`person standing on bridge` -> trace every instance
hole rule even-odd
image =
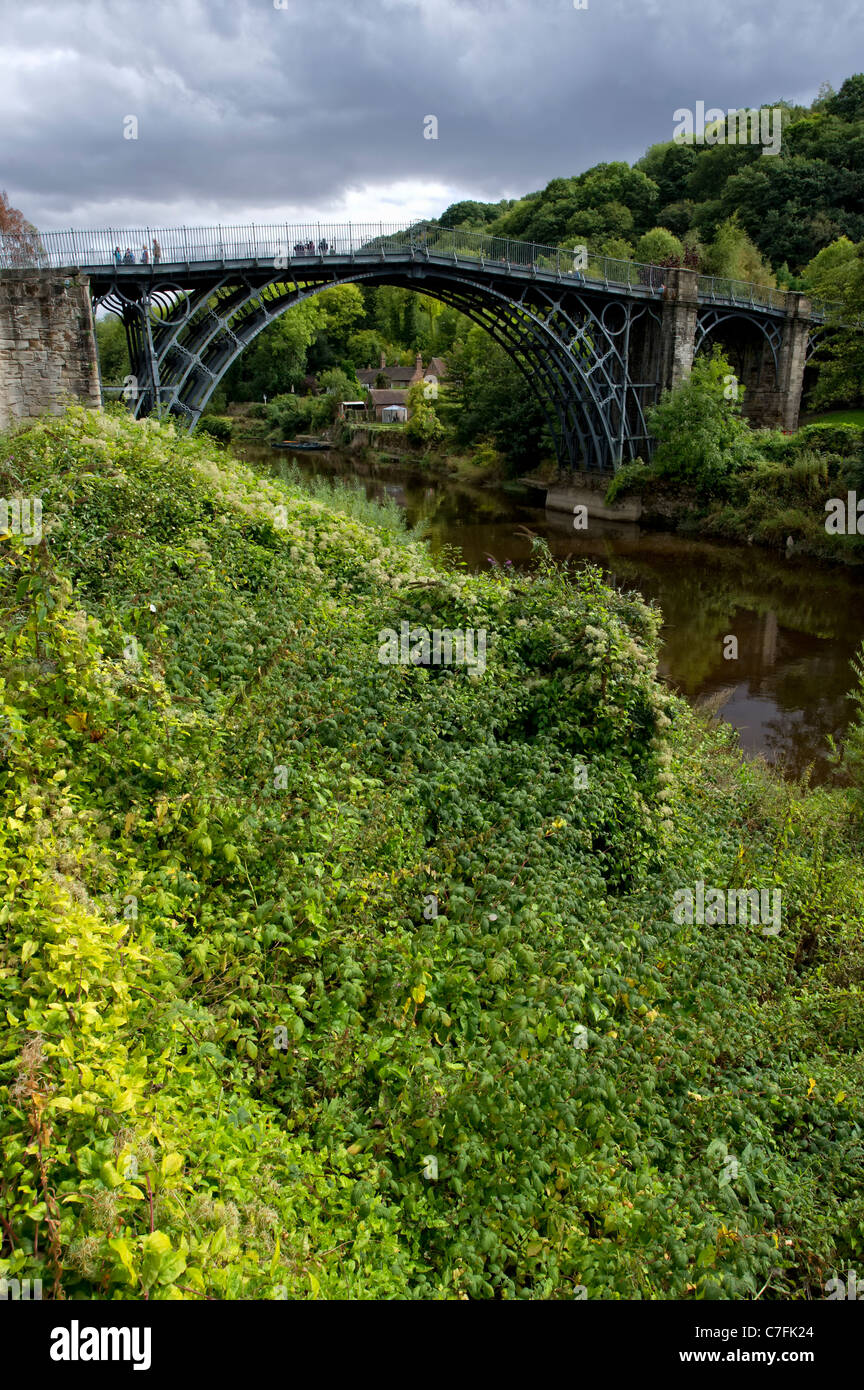
[[[155,236],[152,241],[152,256],[154,264],[158,264],[161,259],[161,248]]]
[[[147,245],[143,245],[141,253],[141,264],[145,264],[145,265],[149,263],[149,255]]]
[[[131,249],[127,247],[123,259],[123,264],[133,264],[134,266],[135,260],[134,255]]]
[[[114,261],[116,265],[120,265],[122,262],[122,255],[118,244],[114,249]]]

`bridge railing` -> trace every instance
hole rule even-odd
[[[388,254],[443,256],[458,263],[466,260],[600,282],[612,286],[638,286],[660,291],[667,275],[662,267],[588,254],[585,247],[555,247],[443,227],[433,223],[317,223],[166,228],[145,227],[86,231],[45,232],[26,244],[14,238],[0,236],[0,268],[98,268],[159,263],[163,266],[246,261],[284,265],[337,256],[370,256],[385,259]]]
[[[706,275],[698,275],[698,293],[701,299],[726,304],[730,303],[755,308],[786,309],[786,291],[728,278]]]
[[[424,222],[407,224],[363,223],[316,223],[158,228],[148,227],[50,232],[19,238],[0,235],[0,268],[79,268],[90,271],[115,265],[122,271],[144,264],[185,268],[197,264],[255,262],[288,270],[295,265],[319,264],[335,257],[384,259],[389,255],[444,258],[458,264],[468,261],[551,276],[571,282],[615,288],[640,288],[656,295],[662,292],[670,271],[664,267],[590,254],[584,246],[554,247]],[[785,291],[721,277],[698,275],[699,300],[782,312],[786,304]],[[813,316],[825,318],[836,306],[813,300]]]

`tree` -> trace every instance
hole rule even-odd
[[[458,410],[456,421],[457,440],[465,445],[487,437],[509,461],[512,471],[516,472],[536,463],[539,457],[551,451],[545,412],[532,388],[529,372],[520,370],[503,350],[477,325],[471,327],[464,340],[455,342],[448,357],[448,393]]]
[[[444,428],[434,409],[425,398],[423,383],[417,382],[408,390],[406,401],[409,412],[409,418],[405,430],[408,437],[415,441],[429,445],[440,439],[444,433]]]
[[[408,292],[403,312],[403,319],[401,329],[401,341],[411,348],[416,350],[423,328],[418,297],[416,293]]]
[[[853,283],[858,267],[858,249],[847,237],[841,237],[822,249],[806,266],[802,274],[807,288],[815,293],[828,299],[844,301]]]
[[[708,274],[771,286],[776,284],[775,277],[763,260],[758,250],[738,222],[736,215],[721,224],[712,243],[705,249],[703,257],[703,271]]]
[[[841,319],[843,323],[816,347],[815,362],[819,369],[819,376],[811,402],[816,406],[843,404],[858,405],[864,398],[864,334],[860,326],[864,319],[864,243],[855,248],[855,258],[846,271]]]
[[[347,355],[356,369],[375,366],[379,364],[382,353],[386,356],[387,344],[382,336],[374,330],[363,328],[350,335],[347,342]]]
[[[844,81],[837,93],[829,96],[825,103],[826,110],[831,114],[837,115],[847,121],[859,121],[864,119],[864,74],[855,74]]]
[[[225,383],[226,396],[229,401],[244,400],[260,400],[264,394],[271,398],[301,385],[306,369],[307,354],[322,324],[322,311],[317,301],[319,296],[294,305],[258,336],[226,374]]]
[[[740,404],[729,396],[727,388],[731,374],[730,364],[716,346],[711,357],[696,357],[690,376],[675,389],[666,393],[648,415],[647,424],[657,443],[651,469],[658,475],[671,478],[693,487],[701,496],[723,494],[736,474],[759,459],[759,449],[754,435],[741,413]]]
[[[727,218],[737,213],[740,224],[763,254],[771,256],[777,264],[785,260],[794,271],[809,262],[820,249],[844,233],[854,241],[864,239],[864,210],[860,173],[823,160],[784,155],[779,158],[761,158],[727,180],[719,210]]]
[[[320,327],[330,338],[347,344],[349,334],[360,319],[365,316],[366,307],[360,286],[350,283],[336,285],[319,293],[316,297],[320,316]]]
[[[687,196],[688,178],[699,156],[699,152],[694,146],[672,142],[654,144],[634,166],[655,184],[658,190],[658,200],[661,204],[679,201]]]
[[[631,242],[622,237],[616,236],[608,236],[609,237],[592,238],[588,244],[590,252],[593,254],[626,261],[634,259],[634,248]]]
[[[635,253],[635,260],[644,263],[662,265],[677,265],[683,262],[684,248],[680,240],[666,228],[657,226],[643,235],[636,244]]]
[[[463,227],[482,231],[512,205],[512,200],[503,200],[498,203],[486,203],[469,200],[464,200],[450,205],[440,217],[440,225],[447,228]]]
[[[339,413],[339,407],[344,400],[356,400],[364,394],[357,380],[338,367],[322,373],[318,378],[319,386],[327,395],[330,399],[332,417],[336,418]]]
[[[112,314],[104,318],[96,320],[95,328],[101,379],[105,386],[122,386],[124,378],[130,371],[125,330],[121,319]]]
[[[8,263],[21,265],[38,264],[44,259],[44,252],[36,228],[24,218],[22,213],[11,205],[6,190],[1,190],[0,195],[0,236],[4,238],[3,255]]]

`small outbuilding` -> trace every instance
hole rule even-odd
[[[370,394],[373,411],[377,420],[383,423],[403,422],[408,420],[407,390],[377,389],[371,389]]]

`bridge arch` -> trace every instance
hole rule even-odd
[[[302,299],[338,283],[390,284],[421,291],[457,308],[489,332],[527,376],[544,407],[562,470],[610,470],[637,456],[650,457],[653,445],[646,426],[646,409],[687,374],[696,352],[729,333],[761,342],[755,417],[758,423],[795,428],[806,357],[832,310],[799,294],[696,273],[690,269],[651,266],[589,254],[586,248],[545,247],[427,223],[388,227],[378,224],[184,228],[42,234],[39,264],[77,268],[87,275],[95,302],[123,318],[137,390],[129,393],[136,415],[163,408],[183,417],[191,430],[225,371],[265,326]],[[154,258],[119,257],[119,244],[152,246]]]
[[[499,277],[480,277],[421,261],[407,265],[348,266],[324,273],[286,275],[284,270],[271,270],[269,275],[229,274],[199,287],[186,288],[181,277],[154,285],[117,276],[98,298],[98,305],[124,319],[137,394],[130,404],[137,415],[149,414],[155,403],[185,418],[191,430],[228,369],[266,327],[301,302],[339,284],[392,285],[426,294],[456,308],[489,333],[526,377],[545,412],[560,465],[570,471],[586,468],[610,469],[649,446],[643,406],[656,396],[656,383],[634,384],[628,356],[635,325],[651,317],[659,328],[660,317],[652,304],[623,298],[606,300],[568,286],[526,282],[514,287]]]

